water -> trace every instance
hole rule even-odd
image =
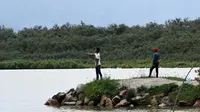
[[[87,112],[86,110],[78,109],[67,108],[63,109],[63,108],[58,109],[44,106],[45,101],[49,98],[54,94],[61,91],[66,91],[73,87],[76,88],[77,84],[89,82],[95,78],[94,69],[58,69],[60,70],[52,69],[47,70],[0,70],[0,100],[1,98],[0,105],[0,112],[78,112],[82,111]],[[109,76],[114,79],[120,79],[131,78],[131,77],[148,75],[148,69],[144,68],[145,69],[108,69],[102,69],[104,76]],[[184,77],[190,68],[160,68],[160,76],[173,76]],[[145,112],[149,112],[146,110],[125,110],[121,109],[119,110],[112,110],[112,112],[119,111],[127,111],[140,112],[138,111]],[[197,75],[193,70],[189,76],[192,80]],[[162,111],[167,112],[170,110],[163,110]],[[187,110],[190,111],[192,110]]]

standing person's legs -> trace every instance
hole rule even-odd
[[[102,81],[102,75],[101,70],[101,66],[98,66],[98,72],[100,76],[100,77]]]
[[[159,69],[158,71],[159,67],[159,64],[156,64],[156,76],[158,79],[158,75]]]
[[[152,65],[151,69],[150,67],[149,77],[151,77],[152,72],[155,67],[155,65]]]
[[[100,79],[99,78],[98,73],[98,67],[97,65],[95,69],[96,71],[96,80]]]

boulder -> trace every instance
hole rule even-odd
[[[161,103],[165,104],[167,106],[173,106],[175,103],[171,100],[170,99],[167,95],[166,97],[163,97],[161,101]]]
[[[94,106],[94,101],[89,101],[88,106]]]
[[[165,94],[163,93],[162,93],[155,95],[156,98],[160,98],[164,97]]]
[[[121,91],[120,91],[119,95],[122,96],[126,95],[128,91],[128,89],[126,89]]]
[[[158,104],[157,100],[156,99],[155,95],[154,95],[152,100],[151,101],[151,105],[153,106],[157,106]]]
[[[130,104],[127,100],[128,99],[123,99],[125,100],[122,100],[114,107],[118,108],[116,107],[122,107],[126,106]]]
[[[200,107],[200,100],[197,100],[193,106],[194,107]]]
[[[85,94],[81,93],[79,94],[78,94],[77,98],[78,96],[78,100],[84,101],[84,95]]]
[[[59,100],[53,99],[49,98],[51,99],[47,99],[49,100],[43,105],[54,106],[59,106],[60,105],[58,101]]]
[[[113,107],[112,100],[109,98],[105,96],[103,96],[101,97],[100,106],[105,106],[109,108],[112,108]]]
[[[76,89],[77,94],[79,94],[83,92],[83,87],[84,85],[83,84],[79,84]]]
[[[111,99],[109,98],[107,98],[105,106],[108,108],[113,108],[113,104]]]
[[[190,107],[188,106],[193,106],[193,105],[192,101],[179,101],[178,104],[179,102],[179,106],[185,106],[183,107],[187,106]]]
[[[65,102],[76,102],[78,99],[77,98],[72,96],[71,93],[71,92],[67,94],[66,94],[65,98],[61,103],[61,105],[65,105]]]
[[[67,94],[72,93],[76,90],[73,88],[71,88],[67,93]]]
[[[101,97],[100,106],[106,106],[106,102],[107,98],[106,96],[103,96]]]
[[[76,102],[65,102],[61,105],[64,106],[71,106],[76,105]]]
[[[88,97],[85,97],[84,100],[84,105],[88,105],[88,104],[90,100]]]
[[[83,105],[83,101],[77,101],[76,104],[76,106]]]
[[[66,93],[64,92],[59,92],[59,93],[53,96],[52,99],[54,99],[58,100],[58,101],[61,105],[61,102],[65,99]]]
[[[118,95],[116,96],[112,99],[113,105],[114,105],[118,104],[121,100],[119,96]]]

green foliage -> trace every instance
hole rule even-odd
[[[179,101],[183,100],[186,101],[191,101],[195,100],[199,95],[200,97],[200,86],[196,86],[196,87],[193,85],[188,84],[184,84],[179,95],[178,100]],[[177,88],[177,90],[172,92],[172,93],[169,94],[169,97],[172,99],[176,99],[176,95],[177,95],[179,90]]]
[[[147,93],[149,89],[145,86],[143,85],[139,87],[137,87],[137,93],[140,93],[138,94],[143,93]]]
[[[118,95],[118,90],[120,86],[118,82],[114,80],[111,80],[110,78],[106,78],[102,80],[99,80],[95,81],[97,80],[88,83],[84,86],[83,91],[85,95],[86,96],[91,99],[93,99],[97,97],[101,97],[101,96],[105,95],[109,97],[114,97],[117,93]]]
[[[11,28],[7,28],[3,26],[0,26],[0,51],[1,55],[0,60],[26,59],[59,59],[63,58],[72,59],[85,59],[89,58],[83,54],[89,51],[94,51],[95,46],[99,46],[101,49],[102,56],[104,60],[127,60],[134,59],[132,60],[143,59],[150,59],[152,56],[152,51],[151,51],[153,47],[158,47],[161,54],[161,59],[165,58],[169,60],[171,59],[177,61],[185,60],[192,61],[200,61],[199,56],[200,50],[198,45],[200,41],[199,34],[200,36],[199,18],[195,20],[181,19],[178,18],[173,20],[169,20],[164,24],[159,24],[152,22],[146,24],[146,26],[140,26],[138,25],[129,27],[123,24],[117,25],[118,24],[113,24],[106,27],[97,27],[81,22],[81,24],[76,25],[68,23],[60,26],[56,25],[51,28],[49,28],[42,26],[35,26],[31,28],[25,28],[18,32],[14,32]],[[184,63],[179,63],[180,66],[185,66]],[[125,65],[123,66],[129,67],[129,65]]]
[[[138,67],[147,67],[151,66],[152,50],[153,47],[158,47],[161,54],[161,67],[179,67],[200,66],[199,62],[200,46],[199,48],[200,38],[200,29],[199,25],[200,21],[200,18],[194,20],[182,19],[176,18],[178,19],[170,20],[166,21],[165,24],[159,24],[152,22],[146,24],[146,26],[140,26],[138,25],[129,27],[123,24],[117,25],[118,24],[113,24],[106,27],[97,27],[81,22],[81,24],[76,25],[68,23],[61,25],[62,26],[54,25],[51,29],[43,26],[35,26],[31,28],[25,28],[18,32],[14,32],[13,29],[0,26],[0,61],[9,60],[15,61],[18,60],[56,60],[60,59],[75,60],[87,60],[91,59],[84,53],[93,51],[97,46],[101,48],[101,56],[103,61],[106,61],[102,64],[106,67],[121,67],[125,68]],[[31,68],[37,68],[47,66],[46,62],[45,64],[41,63],[37,66],[33,65],[27,65],[23,64],[17,65],[21,62],[14,63],[16,62],[13,62],[8,65],[2,65],[4,69],[7,66],[11,68],[19,68],[23,67],[26,68],[29,66],[34,66]],[[79,65],[72,64],[72,65],[67,66],[67,68],[76,67]],[[50,64],[47,68],[52,68],[55,66]],[[56,68],[64,68],[62,67],[56,66]]]
[[[135,97],[136,96],[136,92],[135,89],[128,89],[128,91],[126,97],[127,100],[131,100],[130,99]]]
[[[161,94],[159,93],[164,93],[165,95],[169,95],[167,94],[177,89],[178,87],[179,86],[174,83],[169,83],[171,84],[164,84],[159,86],[151,87],[149,90],[150,94],[152,95]]]

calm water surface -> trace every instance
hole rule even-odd
[[[94,69],[62,69],[58,70],[53,70],[0,70],[0,100],[1,98],[0,107],[0,112],[78,112],[82,111],[87,112],[96,112],[93,110],[88,110],[68,108],[62,108],[58,109],[49,107],[43,105],[47,99],[58,92],[62,91],[66,91],[73,87],[76,88],[77,84],[89,82],[95,78]],[[104,76],[109,76],[115,79],[123,79],[138,76],[143,76],[148,74],[148,69],[102,69]],[[178,68],[174,69],[166,68],[162,68],[160,72],[162,76],[176,76],[183,77],[187,72],[190,68],[184,68],[180,69]],[[109,112],[154,112],[155,110],[151,111],[147,110],[129,110],[122,109],[118,110],[113,110]],[[193,79],[196,75],[193,70],[189,77]],[[186,109],[179,112],[187,111],[188,112],[197,111],[199,110],[192,110]],[[161,112],[170,112],[170,110],[161,110]]]

